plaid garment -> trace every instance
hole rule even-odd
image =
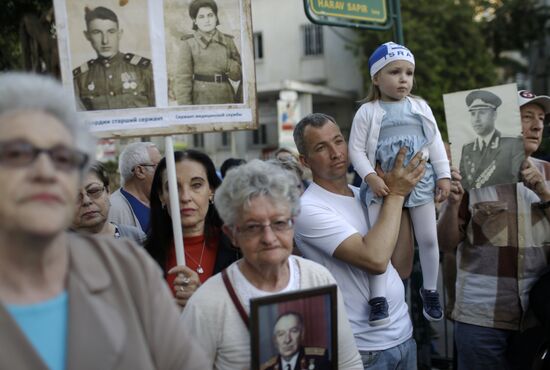
[[[534,192],[526,188],[522,183],[500,185],[473,190],[464,198],[460,218],[466,221],[465,238],[457,250],[456,302],[453,312],[453,319],[465,323],[487,327],[515,330],[533,325],[534,318],[527,312],[529,290],[544,268],[550,263],[550,223],[543,211],[535,205],[541,200]],[[550,187],[550,163],[530,158],[545,178]]]

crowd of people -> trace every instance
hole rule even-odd
[[[143,142],[126,145],[119,158],[121,188],[111,193],[109,177],[101,164],[93,161],[94,143],[60,84],[47,77],[11,72],[0,75],[0,268],[0,367],[10,369],[247,369],[251,363],[251,303],[253,299],[335,284],[337,337],[336,348],[319,348],[304,342],[304,312],[287,311],[277,315],[271,332],[277,355],[268,358],[261,369],[416,369],[416,347],[403,281],[411,272],[415,238],[419,244],[424,283],[420,290],[423,316],[432,321],[445,317],[436,287],[440,252],[456,256],[456,290],[452,314],[458,369],[544,369],[550,362],[544,355],[550,339],[541,323],[550,323],[548,293],[537,280],[550,274],[550,163],[531,157],[541,144],[545,115],[550,113],[550,97],[519,91],[524,156],[517,182],[464,190],[460,170],[450,165],[432,112],[425,100],[411,96],[415,62],[410,49],[388,42],[377,49],[369,61],[373,89],[353,121],[349,147],[336,119],[320,112],[307,115],[295,126],[294,135],[297,153],[283,147],[270,161],[232,159],[223,164],[220,177],[209,155],[193,149],[173,152],[186,265],[177,264],[168,185],[167,160],[153,143]],[[347,171],[351,160],[364,182],[361,188],[349,185]],[[201,33],[200,10],[191,15]],[[311,181],[304,180],[303,171],[311,172]],[[483,105],[475,110],[491,109],[497,106]],[[217,8],[210,6],[209,11],[217,18]],[[530,352],[518,344],[530,343]],[[532,310],[530,299],[541,306]]]

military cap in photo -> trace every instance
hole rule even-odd
[[[498,96],[493,93],[489,91],[481,90],[477,90],[471,92],[467,95],[465,100],[469,110],[484,109],[495,109],[502,104],[502,100]]]
[[[522,90],[518,92],[518,101],[520,107],[530,103],[534,103],[540,106],[544,110],[545,114],[550,114],[550,97],[542,95],[538,96],[531,92],[527,90]]]

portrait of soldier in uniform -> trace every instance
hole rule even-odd
[[[73,70],[73,79],[75,94],[79,105],[82,110],[101,110],[135,108],[155,106],[154,85],[151,60],[133,53],[125,53],[120,51],[119,45],[123,35],[123,30],[120,26],[119,20],[114,11],[102,6],[91,9],[86,6],[84,16],[86,27],[84,35],[98,56],[94,59],[89,60]]]
[[[188,13],[192,23],[192,33],[185,33],[178,42],[178,49],[175,76],[175,95],[178,105],[230,104],[243,102],[242,85],[242,65],[240,53],[236,45],[234,36],[220,31],[217,27],[224,21],[220,21],[218,5],[214,0],[192,0],[189,6]]]
[[[524,156],[523,146],[521,137],[512,137],[503,135],[496,127],[496,122],[498,110],[502,103],[501,98],[490,91],[484,90],[476,90],[471,92],[466,96],[465,100],[470,116],[470,123],[476,135],[474,140],[463,145],[459,168],[462,178],[462,185],[465,189],[480,188],[499,184],[514,183],[519,181],[520,169]]]
[[[272,357],[261,366],[261,370],[309,370],[332,369],[328,356],[328,349],[320,347],[306,347],[302,345],[304,337],[304,326],[303,317],[297,312],[290,311],[282,314],[277,318],[273,330],[273,342],[278,351],[278,355]]]

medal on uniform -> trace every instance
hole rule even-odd
[[[315,368],[315,361],[314,359],[310,359],[309,362],[308,370],[314,370]]]
[[[122,85],[124,89],[129,89],[130,87],[130,77],[128,73],[127,72],[123,72],[121,75],[121,79],[123,83]]]
[[[93,81],[89,83],[87,87],[88,90],[90,91],[94,91],[95,89],[95,85]]]
[[[121,79],[123,82],[123,88],[126,89],[130,89],[134,90],[138,87],[137,86],[136,78],[133,73],[129,72],[125,72],[121,74]]]

